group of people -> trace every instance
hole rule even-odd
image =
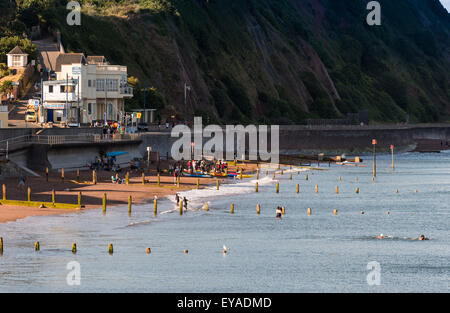
[[[125,179],[121,178],[120,177],[118,173],[116,173],[116,175],[111,176],[112,183],[115,184],[123,184],[125,183]]]
[[[200,172],[203,173],[209,173],[212,169],[214,164],[215,163],[204,160],[196,161],[197,160],[187,161],[187,169],[192,173]]]
[[[122,170],[119,164],[116,163],[116,158],[114,157],[108,157],[104,158],[101,154],[101,156],[95,158],[95,161],[90,165],[90,169],[93,170],[100,170],[117,172],[121,172]]]
[[[184,202],[183,203],[183,206],[186,211],[188,207],[188,202],[189,200],[185,197],[184,196],[182,200],[178,193],[176,193],[175,198],[177,205],[178,206],[180,205],[180,201]]]
[[[124,128],[119,125],[121,124],[115,123],[110,124],[112,125],[105,126],[103,127],[102,132],[103,136],[106,137],[111,136],[109,135],[124,134]]]
[[[226,173],[228,169],[228,164],[226,162],[222,162],[220,159],[219,161],[215,163],[214,172],[222,174],[222,173]]]

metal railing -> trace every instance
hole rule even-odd
[[[118,142],[135,141],[139,140],[140,134],[97,134],[85,133],[87,134],[71,135],[27,135],[5,139],[0,141],[0,155],[7,158],[9,151],[15,150],[19,148],[24,148],[32,144],[60,145],[65,144],[73,144],[96,143],[111,143]]]

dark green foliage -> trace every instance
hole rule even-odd
[[[437,0],[379,0],[382,7],[382,26],[371,27],[366,24],[366,0],[80,0],[83,6],[89,5],[95,14],[82,14],[82,26],[69,27],[65,21],[67,0],[17,0],[12,1],[0,1],[0,36],[21,35],[40,19],[61,31],[64,44],[67,50],[93,55],[105,55],[112,63],[127,64],[130,74],[151,83],[157,90],[148,101],[161,108],[171,106],[178,114],[183,113],[183,84],[189,79],[195,94],[190,100],[196,110],[189,112],[222,122],[241,122],[302,123],[307,117],[334,118],[368,109],[372,121],[389,122],[404,122],[408,114],[411,122],[433,122],[447,119],[450,111],[450,17]],[[143,96],[138,90],[129,106],[142,106]],[[331,89],[334,84],[338,95]]]

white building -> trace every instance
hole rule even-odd
[[[7,52],[7,66],[13,68],[19,68],[26,67],[28,63],[28,54],[24,53],[20,47],[16,45],[16,47],[12,49],[8,54]]]
[[[122,121],[124,113],[124,99],[133,97],[132,89],[127,84],[127,66],[113,65],[108,64],[103,56],[95,56],[86,58],[82,53],[67,53],[58,55],[55,72],[57,76],[56,80],[44,82],[43,97],[44,107],[44,119],[48,122],[63,122],[87,124],[97,121],[111,121],[118,122]]]

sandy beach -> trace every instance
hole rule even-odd
[[[197,178],[182,177],[179,188],[175,185],[173,176],[166,176],[169,174],[162,174],[160,179],[161,187],[157,187],[157,175],[155,169],[145,173],[146,184],[142,185],[142,172],[130,172],[130,184],[112,184],[111,179],[112,172],[100,171],[97,176],[98,180],[97,185],[76,183],[76,172],[66,172],[64,181],[62,181],[60,172],[51,172],[47,183],[44,172],[39,173],[42,177],[26,177],[26,188],[18,189],[19,178],[11,178],[0,180],[0,184],[6,184],[7,200],[27,200],[27,187],[31,187],[31,200],[51,202],[51,192],[55,190],[57,203],[77,203],[78,192],[82,192],[83,198],[82,203],[85,207],[81,210],[93,209],[101,207],[103,194],[107,193],[107,203],[108,207],[127,205],[129,196],[132,195],[133,203],[140,204],[153,200],[154,196],[161,198],[176,194],[177,192],[197,188]],[[0,223],[14,221],[31,216],[36,216],[60,214],[66,214],[77,210],[30,207],[14,205],[0,205]],[[200,189],[216,183],[216,178],[200,178]],[[92,171],[80,171],[80,182],[92,181]],[[237,165],[245,171],[256,171],[256,164]],[[220,179],[220,183],[226,183],[226,179]],[[126,172],[122,172],[120,176],[124,178]],[[235,167],[230,167],[230,170],[235,170]]]

